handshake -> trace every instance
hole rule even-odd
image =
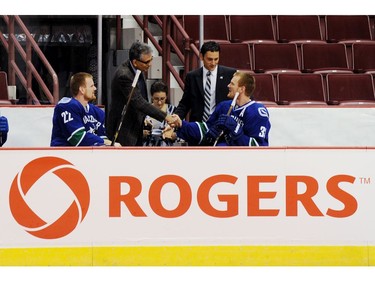
[[[182,122],[180,118],[177,114],[173,114],[171,115],[167,115],[167,117],[165,119],[170,127],[174,128],[178,128],[181,127],[182,123]]]
[[[162,137],[164,138],[162,139],[168,139],[175,140],[176,138],[176,134],[174,131],[175,128],[178,128],[182,126],[182,121],[178,115],[176,114],[171,114],[173,115],[168,115],[165,120],[166,120],[168,124],[163,131]]]
[[[224,136],[226,143],[230,145],[234,145],[238,139],[242,137],[243,133],[243,129],[241,123],[238,123],[236,119],[230,115],[222,114],[215,120],[211,120],[206,125],[208,129],[203,138],[203,141],[201,138],[201,131],[198,124],[194,124],[197,122],[186,122],[183,126],[187,126],[187,129],[180,131],[183,139],[184,139],[188,142],[195,143],[199,143],[205,145],[216,145],[221,136]],[[172,139],[176,138],[176,134],[173,129],[182,127],[182,123],[181,119],[177,115],[173,114],[166,118],[168,125],[163,131],[163,138]]]

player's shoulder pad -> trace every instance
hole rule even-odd
[[[259,107],[258,110],[259,115],[263,117],[269,118],[269,115],[267,109],[264,107]]]
[[[66,104],[70,102],[72,98],[67,97],[63,97],[58,103],[59,104]]]
[[[267,109],[266,108],[262,103],[256,102],[255,104],[257,107],[258,112],[260,116],[267,118],[269,118],[269,114]]]
[[[56,107],[57,110],[64,111],[75,112],[79,112],[84,109],[81,103],[77,100],[73,98],[69,97],[63,97],[59,102]]]

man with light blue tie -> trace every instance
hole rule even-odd
[[[203,66],[188,73],[185,80],[185,84],[184,93],[175,111],[175,112],[181,119],[185,119],[190,110],[189,121],[196,121],[201,122],[207,120],[214,110],[217,104],[224,100],[227,100],[228,89],[227,87],[237,69],[219,65],[220,46],[217,42],[211,41],[207,41],[202,46],[200,50],[200,59],[203,63]]]

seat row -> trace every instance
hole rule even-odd
[[[373,42],[361,42],[352,44],[350,50],[350,55],[348,55],[347,48],[344,43],[304,43],[299,46],[294,43],[263,43],[253,44],[252,49],[248,43],[220,43],[221,50],[220,59],[220,64],[236,68],[240,70],[251,70],[257,73],[302,72],[315,72],[319,73],[342,72],[350,73],[354,72],[359,73],[366,72],[371,73],[375,73],[375,41]]]
[[[353,105],[366,105],[375,106],[375,97],[374,82],[371,74],[335,74],[333,73],[327,74],[324,78],[322,74],[314,73],[280,73],[275,76],[271,74],[265,73],[260,74],[255,73],[256,89],[254,93],[254,99],[263,103],[267,106],[272,105]]]
[[[373,64],[373,46],[365,45],[356,48],[354,55],[352,49],[354,43],[375,43],[374,16],[364,15],[236,15],[205,15],[204,20],[204,40],[214,40],[222,44],[225,52],[234,54],[242,48],[243,56],[245,61],[241,63],[241,58],[231,55],[228,59],[224,58],[220,63],[235,67],[239,64],[227,60],[239,61],[241,66],[236,68],[259,71],[266,69],[264,63],[272,64],[271,68],[276,62],[274,56],[287,54],[288,59],[292,55],[291,61],[283,59],[289,63],[289,68],[296,68],[296,62],[299,70],[314,69],[304,65],[309,64],[309,59],[319,66],[321,65],[321,57],[331,58],[331,63],[340,61],[341,65],[336,67],[362,70],[364,68],[355,66],[353,60],[364,62],[366,54],[370,54],[370,58],[366,64]],[[192,41],[199,45],[199,16],[186,15],[179,18],[182,25]],[[257,46],[265,43],[270,44],[283,43],[296,44],[292,46]],[[317,52],[309,49],[321,49],[318,59],[317,61],[315,56],[308,56],[312,52]],[[318,44],[319,46],[305,47],[310,50],[302,50],[302,44]],[[249,47],[238,45],[226,46],[230,43],[247,43]],[[327,43],[341,43],[341,46],[320,46]],[[272,54],[269,58],[263,59],[262,53]],[[344,58],[342,45],[345,45],[346,57],[346,63]],[[183,50],[183,41],[181,37],[178,44]],[[199,61],[193,61],[193,66],[197,66]],[[331,53],[339,53],[332,57]],[[247,47],[250,54],[246,54]],[[277,63],[281,63],[282,57]],[[232,51],[226,49],[237,49]],[[283,62],[282,67],[287,64]],[[294,58],[297,52],[297,59]],[[324,64],[332,64],[328,62]]]
[[[366,15],[326,15],[324,16],[314,15],[233,15],[229,16],[221,15],[208,15],[204,17],[204,36],[205,40],[214,40],[220,42],[244,42],[248,43],[271,42],[280,42],[284,43],[289,42],[299,43],[308,42],[339,42],[352,43],[359,40],[366,41],[374,39],[374,17]],[[199,16],[188,15],[181,18],[182,25],[189,36],[194,40],[199,40]]]

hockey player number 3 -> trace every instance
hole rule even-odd
[[[267,131],[266,127],[262,126],[260,128],[259,138],[260,137],[264,138],[266,135],[266,131]]]

